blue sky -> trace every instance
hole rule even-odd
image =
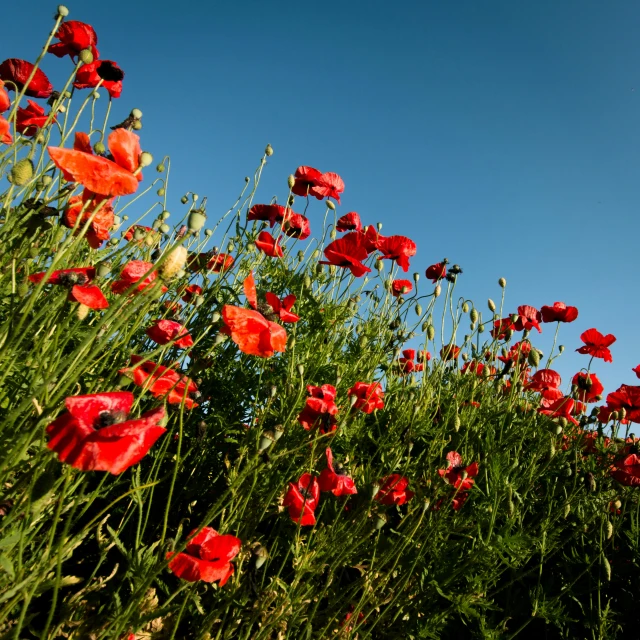
[[[365,223],[382,221],[384,234],[409,234],[419,246],[411,267],[419,272],[445,256],[464,267],[457,289],[486,311],[486,297],[499,298],[498,277],[508,278],[507,310],[526,303],[537,307],[560,300],[580,308],[579,320],[562,328],[559,341],[568,347],[556,366],[565,381],[589,359],[574,353],[581,332],[591,327],[616,335],[612,365],[598,361],[594,368],[608,391],[636,379],[630,368],[640,363],[638,280],[640,130],[638,126],[640,46],[637,29],[640,4],[589,0],[380,2],[174,2],[107,2],[69,2],[70,18],[92,23],[98,33],[101,57],[116,60],[126,72],[123,95],[113,105],[114,119],[124,118],[133,106],[144,111],[143,147],[158,156],[172,155],[170,203],[178,211],[180,195],[189,189],[209,197],[209,214],[222,213],[233,203],[246,175],[251,175],[268,141],[274,148],[256,202],[286,197],[286,178],[301,163],[341,174],[347,184],[339,212],[358,211]],[[28,21],[19,2],[3,6],[3,23],[21,27],[3,30],[0,57],[34,58],[52,21],[55,3],[30,2]],[[70,63],[48,57],[43,68],[55,80]],[[554,332],[548,325],[536,345],[547,352]],[[323,207],[311,207],[312,228],[319,229]]]

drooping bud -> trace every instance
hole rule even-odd
[[[559,345],[558,349],[560,354],[563,353],[563,352],[565,349],[564,345]]]
[[[464,313],[468,313],[469,311],[469,306],[467,302],[464,302],[462,306],[462,312]]]
[[[98,141],[100,142],[95,143],[93,147],[94,152],[98,155],[104,155],[106,152],[106,147],[102,141]]]
[[[383,271],[384,269],[384,264],[382,260],[376,260],[375,265],[376,270],[379,272]]]
[[[421,275],[417,272],[414,272],[413,277],[414,282],[417,284],[419,280],[420,276]]]
[[[10,175],[11,175],[12,183],[18,186],[22,186],[29,182],[33,176],[34,169],[32,161],[28,157],[20,160],[12,167]]]
[[[186,204],[188,202],[188,198],[185,194],[184,196],[182,196],[180,201],[181,201],[182,204]]]
[[[611,521],[607,519],[606,524],[606,537],[607,539],[611,539],[614,530]]]
[[[540,362],[540,352],[536,349],[532,348],[529,353],[528,356],[528,363],[533,367],[538,367],[538,366]]]
[[[161,197],[163,197],[164,196],[166,192],[164,188],[161,188],[157,190],[157,195]]]
[[[332,210],[333,211],[335,211],[335,205],[331,200],[327,200],[326,203],[328,208]]]
[[[166,279],[169,279],[175,276],[181,270],[182,270],[187,261],[188,251],[186,247],[182,246],[176,246],[166,258],[162,265],[160,272],[161,276]]]
[[[161,163],[156,166],[156,171],[160,173],[162,173],[164,172],[166,168],[164,164],[162,163]]]
[[[505,288],[506,286],[506,279],[504,278],[500,278],[498,282],[498,283],[501,288]]]

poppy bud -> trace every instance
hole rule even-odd
[[[18,296],[22,298],[26,296],[28,294],[29,290],[29,285],[27,281],[24,281],[19,284],[17,288],[17,292]]]
[[[310,289],[312,284],[312,283],[311,279],[309,275],[305,275],[303,281],[305,288]]]
[[[470,319],[472,323],[473,323],[477,322],[478,318],[478,313],[476,309],[474,308],[472,308],[470,314]]]
[[[79,321],[80,321],[84,320],[87,316],[89,311],[89,307],[83,304],[79,304],[79,305],[76,311],[76,316]]]
[[[421,316],[423,311],[421,305],[416,303],[415,310],[416,315]]]
[[[350,397],[350,406],[353,407],[358,400],[358,397],[354,395]]]
[[[441,294],[441,286],[439,285],[437,285],[434,290],[434,292],[433,294],[435,298],[439,297]]]
[[[326,203],[328,208],[334,211],[335,211],[335,207],[334,203],[330,200],[327,200]]]
[[[156,166],[156,171],[160,173],[162,173],[164,172],[166,168],[164,164],[161,163]]]
[[[203,211],[197,209],[190,212],[188,219],[188,224],[189,230],[193,232],[197,232],[202,229],[206,221],[206,216]]]
[[[567,502],[564,506],[563,515],[565,519],[567,518],[571,510],[571,506],[570,503]]]
[[[216,346],[222,344],[226,339],[226,335],[222,334],[217,334],[214,340],[214,343]]]
[[[11,172],[12,183],[19,187],[30,181],[33,176],[33,172],[34,170],[32,160],[25,158],[13,165]]]
[[[508,515],[512,517],[515,511],[515,506],[512,500],[510,499],[508,502]]]
[[[277,441],[281,438],[284,433],[284,429],[283,425],[280,424],[275,426],[274,431],[274,439]]]
[[[288,183],[289,189],[292,189],[294,187],[295,183],[295,178],[293,175],[289,175],[288,179]]]
[[[98,91],[94,90],[91,94],[92,99],[97,100],[100,98],[100,95]]]
[[[95,144],[94,144],[93,148],[94,152],[98,155],[102,155],[106,153],[106,147],[102,141],[100,141]]]
[[[609,539],[612,537],[613,533],[613,527],[612,523],[608,520],[606,522],[606,528],[607,532],[606,534],[606,538]]]
[[[622,407],[618,410],[618,414],[619,420],[624,420],[626,417],[626,409],[623,407]]]
[[[272,146],[269,144],[268,144],[265,149],[265,155],[269,157],[273,155],[274,152]]]
[[[420,276],[421,275],[417,272],[414,272],[413,277],[414,282],[417,284],[419,280]]]
[[[505,331],[504,338],[506,342],[510,341],[513,335],[513,330],[509,329]]]
[[[161,188],[157,190],[157,195],[161,197],[165,195],[166,192],[164,188]]]
[[[139,164],[141,167],[145,167],[150,166],[150,165],[153,161],[153,157],[151,153],[144,151],[140,154],[139,159]]]
[[[540,361],[540,352],[536,349],[531,349],[528,356],[528,362],[532,367],[536,367],[539,365]]]
[[[374,524],[376,530],[379,530],[384,527],[387,521],[385,516],[383,515],[385,514],[377,514]]]
[[[330,232],[330,236],[331,240],[335,240],[337,236],[337,233],[335,229],[334,229]]]
[[[220,319],[221,317],[219,313],[218,312],[214,312],[211,317],[211,323],[213,324],[217,323]]]
[[[57,8],[57,16],[63,18],[68,16],[69,15],[69,11],[67,7],[63,5],[59,5]]]
[[[462,312],[464,313],[468,313],[469,311],[469,306],[467,302],[464,302],[462,306]]]
[[[299,364],[297,368],[299,375],[302,377],[304,373],[304,366],[303,364]]]
[[[91,64],[94,60],[93,51],[89,48],[80,51],[78,56],[80,61],[84,64]]]
[[[253,551],[255,558],[255,565],[256,569],[260,569],[269,557],[268,553],[265,547],[260,545]]]
[[[275,441],[274,433],[270,431],[264,431],[261,436],[259,444],[259,452],[262,452],[269,448]]]
[[[603,556],[603,564],[605,571],[607,581],[611,581],[611,577],[612,573],[611,570],[611,566],[607,558]]]
[[[457,414],[456,413],[454,420],[454,429],[457,433],[459,431],[461,424],[461,420],[459,415]],[[463,472],[463,474],[466,474],[466,472]]]
[[[162,223],[161,220],[157,219],[153,222],[152,226],[153,230],[155,230],[157,231],[160,227]]]
[[[483,333],[485,330],[485,326],[484,324],[480,324],[478,327],[478,333]]]
[[[559,351],[559,353],[563,353],[564,349],[565,349],[564,345],[559,345],[558,349]]]
[[[182,204],[186,204],[188,201],[188,199],[186,195],[185,195],[181,197],[181,202]]]
[[[505,288],[506,286],[506,279],[504,278],[500,278],[498,282],[498,283],[501,288]]]
[[[434,326],[430,324],[427,328],[427,332],[426,330],[428,340],[433,341],[435,337],[435,328]]]
[[[378,222],[376,225],[378,232],[380,232],[383,226],[381,222]]]
[[[133,120],[133,121],[131,124],[132,129],[134,130],[138,130],[142,129],[142,125],[141,121],[137,120]]]
[[[112,263],[107,260],[106,261],[100,262],[97,266],[97,275],[100,277],[106,277],[110,272],[112,267]]]
[[[169,279],[177,275],[180,270],[182,270],[186,262],[188,254],[186,247],[182,246],[176,246],[167,257],[162,265],[160,272],[165,279]],[[161,225],[165,227],[169,225]]]

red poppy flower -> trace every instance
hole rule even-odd
[[[287,336],[285,329],[278,324],[270,321],[257,311],[230,305],[224,305],[222,314],[225,325],[220,331],[230,336],[233,341],[243,353],[264,357],[271,357],[276,352],[285,352]]]
[[[102,242],[110,238],[109,230],[114,224],[115,219],[113,207],[110,202],[103,202],[100,198],[92,199],[92,194],[85,190],[81,196],[74,196],[70,198],[62,217],[62,224],[69,229],[76,229],[75,234],[80,233],[88,220],[92,218],[89,228],[86,233],[85,238],[90,246],[95,249],[100,248]]]
[[[322,199],[324,196],[314,193],[314,189],[322,175],[322,173],[313,167],[301,166],[296,169],[294,176],[295,180],[294,185],[291,190],[293,194],[305,197],[308,195],[313,195],[318,199]]]
[[[45,115],[45,110],[39,105],[31,100],[27,100],[28,108],[19,107],[16,116],[16,129],[25,136],[32,137],[38,132],[38,129],[44,127],[49,115]],[[52,120],[53,122],[57,121],[55,115]]]
[[[281,238],[274,238],[268,231],[262,231],[258,236],[255,242],[256,246],[268,256],[282,258],[284,255],[279,243]]]
[[[578,388],[578,398],[580,401],[589,403],[599,401],[604,388],[601,382],[594,373],[579,372],[575,374],[572,380],[572,385],[576,385]]]
[[[290,517],[295,522],[299,523],[303,526],[314,525],[316,521],[314,513],[318,503],[320,495],[320,490],[317,478],[308,473],[304,473],[295,484],[289,482],[289,488],[283,500],[283,506],[288,507]]]
[[[440,351],[440,355],[441,359],[446,361],[453,360],[457,359],[460,353],[461,349],[454,344],[449,344],[443,346]]]
[[[626,416],[626,420],[631,422],[640,423],[640,386],[623,385],[615,391],[608,394],[606,398],[607,406],[608,410],[614,410],[619,411],[625,408]]]
[[[428,267],[425,273],[426,277],[431,279],[433,284],[439,280],[443,279],[446,275],[447,271],[445,263],[439,262]]]
[[[415,255],[417,250],[415,242],[404,236],[396,235],[380,238],[377,243],[377,249],[382,252],[381,259],[386,259],[395,260],[405,273],[409,268],[409,257]]]
[[[34,69],[34,65],[24,60],[13,58],[3,61],[0,65],[0,79],[4,81],[8,90],[14,90],[21,91],[31,75]],[[49,98],[53,90],[53,87],[46,75],[40,69],[36,69],[33,77],[29,82],[25,95],[29,97],[40,98]]]
[[[568,306],[562,302],[554,302],[553,306],[542,306],[541,309],[542,321],[546,323],[553,322],[572,322],[578,318],[578,309],[572,306]]]
[[[220,273],[223,271],[228,271],[234,263],[234,259],[233,256],[223,253],[217,253],[212,256],[207,263],[206,267],[210,271],[214,273]]]
[[[168,567],[177,577],[192,583],[201,580],[205,582],[218,582],[220,587],[224,586],[234,572],[234,567],[230,562],[239,552],[242,544],[241,540],[232,535],[221,535],[211,527],[204,527],[199,531],[195,529],[188,534],[190,539],[183,553],[168,552],[165,557],[170,560]]]
[[[640,457],[636,454],[632,454],[627,456],[610,468],[610,475],[617,481],[626,486],[631,486],[635,487],[640,486]]]
[[[89,395],[69,397],[65,401],[66,411],[45,429],[49,437],[47,447],[58,454],[58,459],[82,471],[107,471],[113,474],[119,474],[140,461],[166,429],[158,424],[164,416],[164,409],[161,407],[143,414],[140,418],[129,420],[128,415],[135,399],[131,392],[110,392]]]
[[[357,212],[350,212],[338,218],[336,225],[336,231],[341,232],[350,231],[354,231],[358,232],[362,230],[362,225],[360,217]]]
[[[631,370],[636,374],[636,377],[640,378],[640,364]]]
[[[406,374],[423,371],[424,367],[423,363],[418,363],[414,362],[415,356],[416,353],[414,349],[407,349],[402,351],[402,356],[398,360],[400,367],[401,372]]]
[[[515,331],[515,326],[513,321],[511,317],[507,317],[494,321],[494,329],[491,330],[491,335],[494,339],[501,340],[505,339],[508,331]]]
[[[460,373],[473,372],[478,376],[482,376],[486,368],[490,375],[495,375],[496,371],[495,367],[484,364],[475,360],[470,361],[465,363],[462,368]]]
[[[78,89],[95,88],[102,82],[101,86],[107,90],[111,98],[119,98],[122,91],[122,81],[125,75],[121,68],[114,62],[110,60],[100,60],[98,59],[89,64],[82,65],[77,72],[73,86]]]
[[[311,232],[309,220],[303,215],[288,211],[281,222],[282,231],[287,235],[301,240],[305,240],[310,236]]]
[[[340,205],[340,195],[344,190],[345,186],[343,180],[337,173],[328,172],[323,174],[317,179],[311,193],[318,199],[327,198],[334,198]]]
[[[561,381],[561,375],[554,371],[549,369],[540,369],[532,376],[530,381],[525,385],[525,389],[530,391],[539,392],[543,398],[551,403],[556,400],[564,396],[563,392],[559,388]]]
[[[425,350],[422,350],[418,352],[418,359],[424,362],[428,362],[431,360],[431,356],[430,352]]]
[[[247,221],[264,221],[269,222],[270,227],[274,226],[276,222],[280,222],[283,218],[286,210],[284,206],[276,204],[271,204],[267,205],[263,204],[258,204],[251,207],[247,214]]]
[[[99,59],[99,53],[96,47],[98,39],[93,27],[85,23],[78,21],[70,20],[62,23],[55,35],[60,41],[48,47],[48,52],[60,58],[68,55],[74,60],[81,51],[85,49],[91,49],[94,59]]]
[[[191,379],[170,368],[148,361],[142,362],[143,357],[131,354],[130,360],[132,366],[120,369],[119,373],[132,379],[135,384],[147,390],[155,397],[165,397],[170,404],[182,404],[183,400],[186,408],[190,409],[198,405],[189,395],[199,393],[197,386]]]
[[[48,147],[49,153],[55,165],[62,171],[64,179],[73,182],[79,182],[92,192],[106,196],[117,196],[133,194],[137,189],[138,183],[142,178],[141,174],[132,174],[138,169],[141,150],[138,136],[123,128],[118,128],[108,136],[108,147],[113,157],[113,161],[77,148],[71,149],[56,147]]]
[[[523,305],[518,307],[518,317],[513,324],[516,331],[530,330],[535,327],[541,334],[540,322],[542,319],[541,312],[529,305]]]
[[[7,91],[4,87],[4,82],[0,79],[0,114],[6,111],[10,108],[11,104],[10,98]]]
[[[65,286],[69,288],[69,292],[68,299],[79,303],[93,309],[103,309],[108,307],[109,305],[101,290],[98,286],[89,284],[95,277],[95,267],[85,267],[83,268],[76,268],[54,271],[47,280],[48,284]],[[37,284],[44,279],[46,272],[42,272],[29,276],[30,281]]]
[[[469,490],[475,483],[474,479],[477,475],[479,469],[477,461],[464,468],[462,458],[456,451],[450,451],[446,457],[449,463],[447,469],[439,469],[438,473],[445,481],[456,489],[462,491]]]
[[[365,260],[368,256],[364,234],[357,232],[350,232],[344,236],[331,242],[323,251],[328,261],[320,261],[320,264],[328,264],[348,268],[355,277],[359,277],[372,270],[361,263]]]
[[[558,399],[549,404],[548,406],[539,408],[537,412],[552,418],[564,418],[575,425],[580,424],[573,416],[574,405],[575,403],[573,399],[567,396]]]
[[[14,141],[10,132],[10,123],[0,115],[0,143],[6,144],[10,144]]]
[[[135,224],[130,227],[124,234],[123,238],[128,241],[133,241],[134,237],[137,230],[143,231],[145,235],[153,231],[152,227],[141,225]]]
[[[193,301],[195,297],[200,296],[203,290],[199,285],[193,284],[186,287],[183,292],[182,299],[184,302],[189,303]]]
[[[385,239],[385,236],[379,233],[375,226],[369,225],[359,233],[364,240],[364,245],[367,251],[368,256],[375,251],[378,247],[378,243]]]
[[[136,260],[128,262],[121,271],[119,280],[112,283],[111,288],[113,293],[117,294],[121,294],[137,283],[138,285],[133,293],[142,291],[151,285],[157,279],[157,273],[154,271],[146,275],[154,266],[152,263]],[[168,290],[164,286],[163,290]]]
[[[384,409],[384,400],[383,402],[384,393],[381,384],[378,382],[367,383],[361,382],[357,382],[348,392],[348,395],[356,398],[354,406],[365,413],[370,414],[376,409]]]
[[[511,362],[515,364],[516,362],[523,366],[527,361],[531,348],[531,343],[524,341],[515,343],[510,349],[506,356],[498,356],[498,360],[499,360],[505,363]]]
[[[180,348],[185,349],[194,345],[193,340],[187,329],[181,324],[173,320],[166,319],[162,319],[157,321],[150,327],[146,330],[146,334],[155,342],[160,345],[165,345],[172,341],[174,345]]]
[[[410,293],[413,289],[412,283],[408,280],[399,279],[393,281],[391,286],[392,294],[396,297]]]
[[[414,492],[407,490],[409,480],[405,477],[398,474],[392,474],[381,479],[379,482],[380,487],[374,499],[381,504],[390,506],[393,505],[399,506],[404,504],[414,496]]]
[[[276,295],[268,291],[265,295],[266,303],[270,307],[265,314],[267,316],[271,313],[280,318],[281,321],[285,323],[294,323],[299,321],[300,317],[294,313],[290,312],[297,299],[295,295],[291,294],[287,295],[284,299],[280,300]]]
[[[327,468],[322,471],[319,478],[319,487],[322,492],[331,492],[337,497],[356,494],[357,492],[353,479],[346,475],[342,465],[337,465],[334,469],[333,460],[332,449],[328,448],[324,451],[327,459]]]
[[[335,403],[336,391],[335,387],[331,385],[326,384],[321,386],[307,385],[307,392],[311,395],[306,401],[304,409],[298,416],[298,422],[302,425],[305,430],[310,430],[319,424],[321,433],[324,434],[334,431],[337,427],[335,416],[338,412],[338,408]]]
[[[616,341],[616,337],[611,334],[604,335],[594,328],[592,328],[581,334],[580,339],[586,344],[575,350],[582,354],[588,354],[598,358],[603,358],[605,362],[612,362],[612,356],[608,347]]]

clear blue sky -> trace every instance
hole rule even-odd
[[[300,163],[341,174],[347,185],[339,212],[358,211],[365,223],[382,221],[384,234],[409,234],[419,246],[411,268],[420,271],[445,256],[465,269],[457,288],[485,311],[487,297],[499,298],[498,277],[508,278],[507,310],[526,303],[537,307],[560,300],[580,308],[579,320],[562,328],[560,342],[568,347],[557,366],[565,381],[589,359],[574,353],[580,332],[591,327],[616,335],[613,365],[598,361],[594,369],[610,392],[621,383],[637,383],[631,368],[640,363],[639,304],[640,102],[640,3],[593,0],[477,0],[390,2],[376,0],[311,3],[256,0],[200,2],[131,1],[86,2],[69,1],[70,18],[92,23],[98,34],[101,57],[116,60],[126,72],[123,95],[114,105],[114,116],[124,118],[133,106],[144,111],[143,147],[158,157],[168,152],[172,158],[171,201],[175,207],[186,189],[209,196],[209,213],[224,212],[235,199],[245,175],[251,174],[268,141],[275,148],[256,202],[267,202],[272,195],[286,196],[286,178]],[[25,7],[15,2],[3,6],[3,31],[0,57],[34,58],[49,27],[56,4],[38,0]],[[50,57],[43,68],[54,79],[71,63]],[[548,324],[537,345],[548,353],[554,327]],[[319,228],[320,207],[311,225]]]

